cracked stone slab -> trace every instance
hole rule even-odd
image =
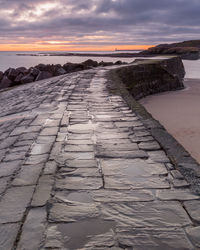
[[[27,186],[25,187],[13,187],[7,190],[7,191],[0,201],[0,219],[1,223],[5,223],[18,222],[21,220],[26,209],[29,206],[34,189],[34,187],[32,186]]]
[[[61,168],[59,172],[60,172],[62,176],[74,176],[87,177],[85,178],[90,177],[101,177],[101,175],[98,168],[79,168],[74,170],[69,168],[68,169],[66,168]]]
[[[161,151],[161,150],[159,151],[154,151],[148,152],[149,157],[154,161],[157,162],[165,163],[169,163],[170,162],[169,159],[164,152],[165,151]]]
[[[138,145],[135,143],[129,143],[115,144],[109,143],[106,143],[102,144],[97,144],[97,151],[107,150],[111,151],[109,150],[120,151],[130,151],[139,150]]]
[[[118,176],[124,176],[131,180],[133,180],[137,178],[138,177],[151,177],[155,175],[165,175],[168,173],[166,168],[163,164],[159,163],[148,163],[147,161],[140,159],[102,159],[101,162],[102,169],[105,176],[113,176],[111,177]]]
[[[36,185],[38,179],[41,172],[43,168],[43,164],[39,164],[35,165],[23,165],[20,170],[20,171],[17,175],[12,183],[13,186],[19,186],[32,185]]]
[[[13,246],[17,236],[18,230],[19,232],[20,224],[16,223],[12,224],[0,224],[0,246],[2,250],[4,249],[6,250],[13,249]]]
[[[48,154],[44,154],[42,155],[33,155],[27,158],[27,160],[25,162],[26,165],[33,165],[47,162],[47,160],[49,156]]]
[[[47,127],[49,128],[45,128],[41,131],[40,135],[43,136],[56,136],[58,132],[58,129],[60,128],[56,127]]]
[[[67,177],[64,179],[58,179],[56,182],[56,188],[58,189],[65,190],[63,189],[72,190],[93,190],[100,189],[103,185],[103,183],[101,178],[90,177],[86,178],[82,177]]]
[[[193,220],[198,221],[196,222],[200,222],[200,200],[193,200],[189,201],[186,201],[184,202],[184,206],[187,211]]]
[[[120,245],[126,246],[126,249],[132,248],[134,245],[134,249],[141,250],[142,250],[146,249],[151,250],[170,249],[186,249],[190,250],[194,249],[193,245],[191,243],[188,239],[183,229],[181,228],[173,227],[175,228],[157,228],[150,229],[146,228],[136,229],[131,229],[127,230],[126,228],[122,229],[120,229],[117,233],[117,238]]]
[[[139,202],[146,201],[153,201],[154,199],[154,197],[151,191],[147,190],[137,190],[123,191],[123,192],[119,190],[120,191],[106,190],[98,190],[96,191],[92,191],[91,194],[92,196],[94,201],[101,202],[130,202],[141,201]]]
[[[67,144],[65,147],[65,152],[93,152],[94,150],[94,149],[93,145],[73,145]]]
[[[11,161],[13,162],[1,162],[0,165],[0,177],[4,177],[12,175],[16,172],[15,171],[19,169],[21,162],[22,161],[13,161],[15,162]]]
[[[95,159],[91,159],[93,160],[67,160],[65,163],[66,167],[72,168],[76,167],[74,168],[97,168],[97,163]]]
[[[90,160],[94,159],[94,152],[65,152],[67,153],[62,153],[61,157],[65,160]]]
[[[35,143],[32,148],[31,153],[30,151],[30,155],[40,155],[50,153],[51,147],[52,145],[50,143],[46,144],[41,144]]]
[[[22,228],[22,232],[19,243],[18,242],[17,250],[26,249],[32,250],[39,249],[41,247],[44,235],[46,218],[47,215],[46,214],[45,208],[35,208],[30,210],[27,216],[25,223],[24,223]]]
[[[5,178],[1,178],[0,181],[0,195],[4,192],[7,186],[8,182],[10,179],[9,177],[3,177]]]
[[[200,226],[196,226],[198,227],[192,227],[186,228],[187,236],[188,234],[189,238],[192,242],[196,248],[197,249],[199,249],[200,247]]]
[[[199,195],[194,194],[188,189],[181,190],[177,189],[173,189],[169,190],[159,190],[156,192],[156,196],[161,200],[169,200],[185,201],[190,200],[199,199]]]
[[[91,218],[95,218],[99,216],[99,210],[95,204],[72,202],[68,202],[67,204],[63,203],[53,203],[49,214],[49,221],[52,222],[74,222],[82,220],[90,219]]]
[[[138,177],[131,181],[127,178],[121,177],[115,176],[117,177],[105,176],[104,178],[105,184],[105,188],[108,189],[120,189],[124,190],[135,189],[167,189],[171,187],[165,178],[152,177],[144,178]]]
[[[118,203],[104,203],[102,207],[101,211],[103,218],[116,221],[117,223],[117,227],[126,227],[130,226],[132,228],[167,228],[188,226],[192,224],[192,223],[186,212],[183,208],[179,202],[173,201],[161,202],[148,202],[148,205],[146,202]]]
[[[145,150],[150,150],[148,151],[155,150],[159,150],[160,149],[160,145],[156,142],[155,141],[151,142],[142,142],[138,144],[140,145],[138,145],[140,149]]]
[[[116,151],[112,150],[114,151],[103,150],[105,151],[97,152],[95,156],[99,158],[119,158],[132,159],[136,159],[140,158],[142,159],[146,159],[148,158],[148,154],[144,151],[140,150],[128,151]]]
[[[49,175],[45,175],[41,177],[40,176],[39,182],[37,186],[34,194],[33,197],[31,204],[34,207],[40,206],[44,206],[47,202],[49,200],[52,188],[54,181],[53,177]]]

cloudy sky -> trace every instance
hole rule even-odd
[[[82,50],[93,49],[91,50],[118,48],[134,48],[134,45],[152,45],[162,43],[194,39],[200,39],[200,0],[50,0],[0,0],[0,50],[22,50],[29,49],[34,50],[38,49],[61,50]]]

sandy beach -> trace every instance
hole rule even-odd
[[[155,119],[159,120],[162,125],[166,128],[168,132],[172,134],[185,148],[200,164],[200,79],[191,79],[187,78],[189,79],[185,79],[184,84],[187,87],[183,90],[163,93],[149,96],[141,100],[140,103],[152,114]]]

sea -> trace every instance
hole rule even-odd
[[[62,65],[68,62],[75,63],[80,63],[87,60],[87,59],[91,59],[100,62],[102,61],[107,62],[115,62],[119,60],[129,63],[133,62],[137,58],[131,57],[133,58],[119,57],[121,58],[115,57],[101,57],[101,54],[107,54],[116,53],[115,51],[98,51],[100,52],[94,51],[89,52],[73,51],[66,51],[66,53],[87,53],[87,54],[92,53],[99,54],[99,57],[81,56],[50,56],[49,53],[58,53],[60,52],[54,51],[45,52],[39,51],[15,51],[10,51],[8,52],[4,51],[0,51],[0,71],[4,71],[9,68],[25,67],[28,68],[36,65],[40,63],[47,64],[60,64]],[[184,65],[186,73],[185,78],[193,78],[200,79],[200,60],[183,60]],[[130,51],[118,51],[117,53],[130,53]],[[61,51],[60,53],[65,53],[65,51]],[[136,53],[140,51],[131,51]]]

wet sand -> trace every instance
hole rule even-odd
[[[185,79],[184,84],[187,87],[183,90],[163,93],[150,96],[143,98],[140,102],[153,116],[155,119],[159,120],[162,125],[166,128],[169,133],[173,135],[196,160],[200,163],[200,79]]]

